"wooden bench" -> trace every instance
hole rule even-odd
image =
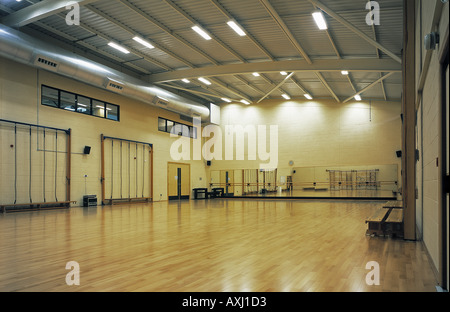
[[[141,198],[124,198],[118,199],[120,198],[114,199],[105,199],[102,204],[103,205],[111,205],[130,204],[150,203],[152,200],[152,198],[150,197],[143,197]]]
[[[392,209],[388,217],[384,222],[385,226],[384,227],[385,235],[390,235],[394,236],[403,237],[403,209]]]
[[[399,209],[403,208],[403,201],[388,201],[387,203],[382,206],[385,208],[394,208]]]
[[[368,224],[368,228],[366,232],[366,235],[384,235],[384,222],[387,218],[391,210],[392,209],[386,209],[382,207],[381,207],[376,210],[372,216],[366,219],[366,224]]]
[[[70,204],[74,204],[77,202],[75,201],[63,201],[61,202],[44,202],[38,203],[16,204],[10,204],[0,205],[0,212],[6,213],[7,211],[12,212],[28,211],[37,210],[49,209],[66,208],[70,208]],[[9,208],[11,209],[6,209]]]

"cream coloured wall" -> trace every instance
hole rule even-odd
[[[440,176],[441,168],[439,164],[441,137],[441,115],[440,111],[441,99],[440,90],[441,79],[439,57],[439,52],[443,47],[439,44],[437,49],[433,52],[426,77],[421,100],[417,111],[419,115],[417,120],[420,122],[417,140],[421,158],[417,170],[419,174],[417,181],[417,187],[420,195],[418,200],[419,214],[416,219],[417,225],[424,243],[433,261],[436,271],[440,271],[440,236],[441,222],[440,218],[441,200],[440,187],[441,183]],[[426,52],[423,44],[423,37],[432,30],[437,31],[443,36],[448,31],[449,23],[449,3],[444,5],[441,16],[438,29],[432,29],[431,25],[435,6],[434,2],[416,0],[416,40],[421,43],[416,45],[416,62],[417,84],[423,71]]]
[[[154,160],[153,189],[154,201],[167,200],[167,162],[173,161],[170,155],[170,147],[177,138],[170,138],[170,134],[158,131],[158,116],[184,123],[178,114],[167,111],[103,90],[41,70],[37,70],[21,64],[0,58],[0,119],[12,120],[22,122],[72,130],[72,194],[71,199],[77,201],[78,205],[82,205],[82,197],[85,193],[85,175],[89,175],[86,181],[87,193],[96,195],[101,198],[101,146],[100,137],[102,133],[107,136],[152,143],[154,147]],[[121,122],[117,122],[40,105],[40,88],[42,84],[105,101],[114,104],[120,105]],[[206,186],[206,177],[204,161],[183,161],[191,165],[191,188]],[[10,190],[10,180],[2,179],[0,190]],[[90,155],[82,155],[85,144],[92,147]],[[5,138],[0,143],[1,148],[5,150]],[[7,197],[10,201],[10,195],[3,195],[0,202]]]
[[[221,129],[225,138],[227,125],[251,126],[257,128],[258,124],[266,126],[267,136],[269,136],[269,128],[272,124],[278,127],[278,177],[289,175],[293,167],[346,166],[379,165],[400,165],[400,161],[395,152],[401,149],[401,136],[400,103],[394,102],[351,102],[344,104],[333,101],[320,100],[314,101],[295,101],[267,100],[258,104],[247,106],[240,104],[232,104],[222,105],[221,112]],[[252,161],[245,153],[245,159],[232,161],[226,160],[219,161],[213,160],[210,170],[239,169],[257,169],[261,163],[268,163],[260,160]],[[269,151],[269,141],[267,137],[267,151]],[[226,152],[223,151],[223,160]],[[288,164],[293,160],[293,165]]]

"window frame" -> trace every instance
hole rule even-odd
[[[171,134],[172,129],[173,129],[177,126],[181,126],[181,130],[182,129],[186,126],[189,132],[188,135],[185,135],[177,133],[176,135],[180,137],[181,136],[182,136],[193,139],[197,139],[197,132],[195,127],[168,119],[162,117],[158,117],[158,130],[159,132],[163,132]],[[165,130],[161,130],[160,127],[160,122],[164,120],[165,126]],[[172,126],[169,131],[168,127],[168,123],[171,122]]]
[[[80,114],[87,116],[91,116],[108,120],[118,122],[120,122],[120,116],[121,118],[120,109],[120,105],[115,104],[107,102],[94,98],[84,95],[60,89],[55,88],[47,85],[41,84],[41,105],[49,107],[54,108],[60,109],[68,112],[72,112]],[[44,95],[44,88],[50,89],[55,91],[58,93],[57,106],[48,105],[43,103]],[[74,104],[75,110],[68,110],[61,107],[62,102],[61,97],[62,92],[69,94],[74,95],[75,99]],[[90,109],[89,114],[85,112],[78,112],[78,97],[82,97],[86,99],[90,100]],[[104,116],[94,115],[94,101],[104,104],[103,105]],[[106,111],[109,105],[116,108],[117,112],[114,116],[117,115],[117,119],[113,118],[108,118],[108,115]]]

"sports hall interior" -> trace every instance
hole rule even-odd
[[[448,291],[449,132],[448,59],[449,5],[447,0],[199,0],[80,0],[74,1],[0,0],[0,292],[443,292]]]

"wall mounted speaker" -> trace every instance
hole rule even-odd
[[[211,161],[207,161],[207,166],[211,166]]]
[[[86,154],[86,155],[90,154],[91,148],[90,146],[85,146],[84,149],[84,154]]]
[[[400,150],[401,151],[396,151],[396,154],[398,158],[401,158],[402,156],[402,151]]]

